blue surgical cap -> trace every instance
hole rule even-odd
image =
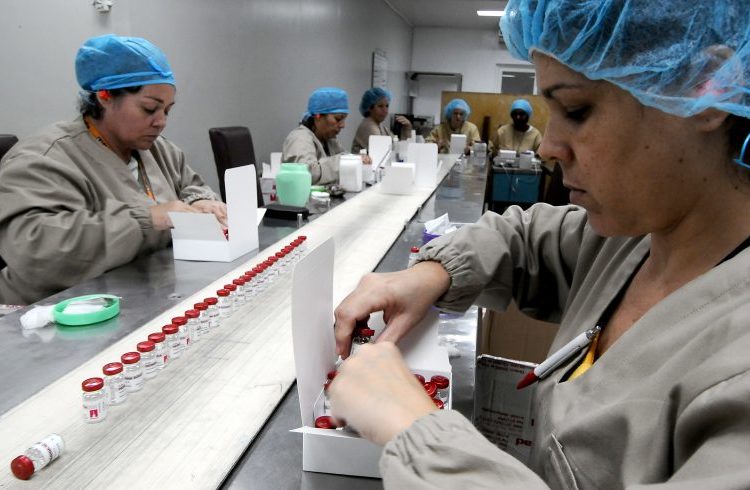
[[[324,87],[313,91],[309,98],[308,103],[307,111],[303,116],[303,121],[315,114],[335,114],[340,113],[349,114],[348,103],[348,96],[346,92],[340,88]]]
[[[378,102],[382,98],[386,98],[390,104],[392,97],[390,92],[380,87],[374,87],[364,92],[359,107],[359,112],[363,117],[367,117],[369,114],[370,108]]]
[[[85,90],[90,91],[105,90],[154,84],[168,84],[175,85],[175,80],[166,56],[160,49],[145,39],[133,37],[125,37],[109,34],[88,39],[77,52],[75,63],[76,75],[79,85]]]
[[[446,105],[444,109],[443,114],[446,120],[450,120],[451,116],[455,109],[459,109],[463,111],[467,120],[471,112],[470,106],[468,104],[465,100],[458,98],[452,100]]]
[[[715,0],[698,2],[694,0],[671,0],[660,2],[652,0],[509,0],[500,24],[507,47],[514,57],[529,60],[535,50],[549,55],[592,80],[606,80],[628,91],[642,103],[681,117],[687,117],[711,107],[744,117],[750,117],[750,5],[747,0]]]
[[[525,99],[516,99],[512,104],[510,109],[510,113],[516,110],[522,110],[527,114],[530,119],[533,114],[533,110],[531,104]]]

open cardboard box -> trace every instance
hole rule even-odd
[[[334,239],[328,239],[306,255],[295,267],[292,288],[292,332],[301,416],[303,427],[294,430],[301,433],[303,438],[303,470],[310,471],[380,478],[378,464],[382,448],[349,431],[314,428],[315,417],[320,414],[322,405],[322,389],[328,372],[335,368],[336,356],[333,326],[333,279]],[[432,312],[398,344],[411,371],[427,377],[438,374],[451,378],[451,368],[446,350],[438,344],[438,321],[437,312]],[[373,314],[367,324],[376,331],[376,336],[383,330],[384,325],[381,314]],[[450,408],[451,395],[445,408]]]
[[[257,226],[263,216],[264,208],[257,209],[257,190],[255,182],[255,165],[247,165],[226,170],[224,177],[227,201],[228,239],[224,234],[221,226],[213,214],[203,213],[169,212],[174,227],[171,231],[172,235],[174,260],[216,261],[228,262],[259,247],[258,231]]]

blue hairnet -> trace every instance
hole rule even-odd
[[[309,98],[307,110],[302,117],[303,121],[315,114],[333,114],[340,113],[349,114],[348,103],[348,96],[346,92],[340,88],[324,87],[313,91]]]
[[[160,49],[145,39],[132,37],[125,37],[109,34],[88,39],[77,52],[75,63],[76,75],[79,85],[85,90],[90,91],[105,90],[153,84],[168,84],[175,85],[175,80],[166,56]]]
[[[380,87],[374,87],[364,92],[359,107],[359,112],[363,117],[367,117],[371,107],[377,103],[382,98],[386,98],[390,104],[392,98],[390,92]]]
[[[450,120],[451,116],[455,109],[459,109],[463,111],[467,120],[471,112],[470,106],[468,104],[465,100],[458,98],[452,100],[446,105],[444,109],[443,114],[446,120]]]
[[[750,117],[750,95],[749,74],[750,3],[746,0],[670,0],[659,2],[652,0],[509,0],[500,24],[507,47],[515,57],[528,60],[535,49],[548,54],[591,80],[607,80],[628,91],[642,103],[675,115],[687,117],[711,107],[744,117]]]
[[[533,114],[533,110],[531,104],[525,99],[516,99],[512,104],[510,108],[510,113],[516,110],[520,110],[525,111],[529,118],[531,118]]]

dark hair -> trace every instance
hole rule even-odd
[[[314,132],[314,127],[315,119],[314,115],[310,115],[312,116],[309,116],[305,119],[301,121],[301,124],[308,128],[309,129]]]
[[[97,99],[97,91],[81,91],[79,99],[79,111],[81,115],[85,117],[88,116],[98,121],[103,115],[104,109]],[[136,86],[132,87],[127,87],[107,90],[113,99],[123,96],[127,93],[134,94],[139,92],[142,88],[142,86]]]

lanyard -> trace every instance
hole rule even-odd
[[[151,184],[146,172],[145,167],[138,152],[133,152],[132,154],[137,161],[138,179],[148,197],[155,202],[157,202],[156,196],[153,192]],[[111,149],[107,143],[103,136],[90,119],[88,116],[84,120],[88,130],[92,137],[108,149]]]

